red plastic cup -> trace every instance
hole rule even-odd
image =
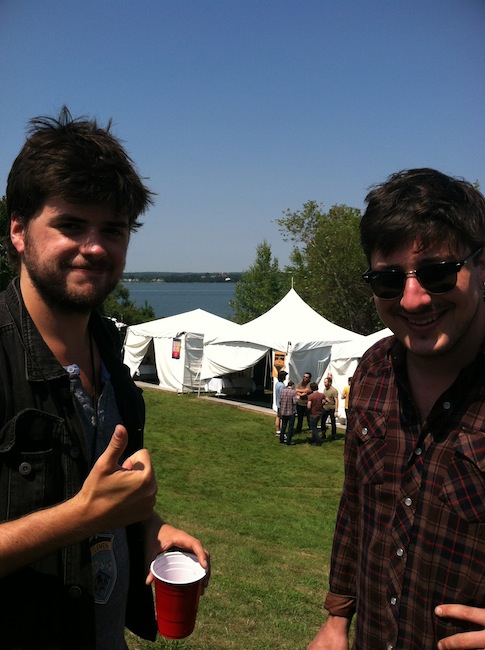
[[[202,582],[206,575],[206,571],[199,563],[194,554],[178,551],[172,551],[160,555],[151,563],[151,571],[155,579],[155,587],[157,622],[159,633],[164,637],[170,639],[181,639],[187,637],[193,632],[195,625],[199,600],[202,589]]]

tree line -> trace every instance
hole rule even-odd
[[[360,247],[359,225],[362,214],[360,210],[346,205],[334,205],[326,213],[322,204],[308,200],[299,211],[283,211],[283,217],[276,220],[284,240],[293,242],[294,246],[290,256],[290,264],[281,270],[277,259],[272,256],[271,246],[265,241],[257,246],[255,262],[242,276],[235,289],[235,298],[231,305],[234,311],[235,321],[242,324],[255,318],[274,306],[292,287],[317,312],[332,322],[349,330],[367,335],[383,327],[375,309],[370,289],[360,278],[367,265],[365,256]]]
[[[123,281],[130,282],[145,282],[190,283],[223,283],[228,281],[237,282],[242,277],[242,272],[224,273],[213,273],[175,272],[125,272],[123,275]]]

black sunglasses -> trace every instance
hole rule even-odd
[[[440,262],[426,265],[416,270],[406,272],[399,270],[392,270],[375,271],[368,269],[362,276],[365,281],[369,283],[374,294],[381,299],[386,300],[396,299],[403,294],[407,276],[415,276],[426,291],[433,294],[442,294],[450,291],[456,286],[457,275],[461,268],[473,259],[483,250],[481,246],[462,261]]]

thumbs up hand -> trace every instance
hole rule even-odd
[[[127,446],[128,436],[125,426],[117,425],[105,452],[99,457],[83,485],[78,497],[82,503],[87,519],[93,523],[95,530],[103,530],[125,526],[135,522],[148,519],[151,515],[156,501],[157,485],[149,453],[146,449],[137,451],[120,465],[120,459]]]

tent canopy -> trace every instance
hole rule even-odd
[[[128,331],[139,336],[147,336],[151,338],[167,338],[176,337],[186,332],[195,332],[203,334],[210,333],[211,336],[217,336],[226,333],[230,330],[238,329],[240,326],[228,320],[201,309],[195,309],[190,311],[185,312],[172,316],[158,319],[129,327]]]
[[[286,352],[289,346],[300,349],[307,345],[309,349],[339,342],[351,340],[362,336],[328,321],[315,311],[300,297],[293,287],[274,307],[255,319],[239,327],[236,333],[239,341]],[[221,344],[235,341],[232,331],[229,336],[223,334],[205,341],[211,344]]]
[[[205,378],[242,370],[253,365],[270,350],[287,353],[291,379],[295,378],[300,374],[312,368],[315,376],[318,364],[328,363],[331,346],[340,342],[365,338],[360,335],[332,323],[317,313],[292,288],[273,308],[257,318],[231,332],[205,338],[205,350],[201,373]]]

